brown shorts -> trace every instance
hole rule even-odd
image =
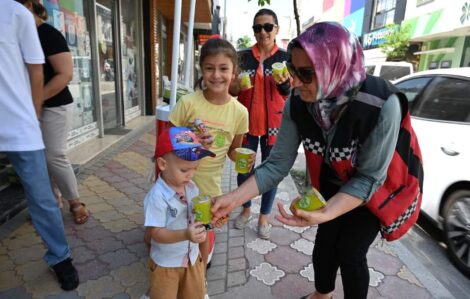
[[[151,258],[149,262],[150,274],[150,299],[175,299],[179,298],[186,299],[203,299],[206,293],[205,280],[205,268],[200,254],[194,265],[189,265],[187,268],[181,267],[168,268],[159,266],[154,263]]]

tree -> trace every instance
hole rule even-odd
[[[246,35],[245,35],[241,37],[237,40],[237,49],[243,49],[250,48],[252,46],[252,42],[250,37]]]
[[[403,26],[392,24],[385,25],[389,33],[384,38],[385,42],[379,46],[388,59],[386,60],[405,60],[406,54],[408,47],[410,28],[409,24]]]
[[[296,24],[296,30],[298,36],[300,33],[300,22],[297,5],[297,0],[293,0],[294,13]],[[270,1],[272,0],[258,0],[258,6],[270,5]],[[249,3],[252,0],[248,0]]]

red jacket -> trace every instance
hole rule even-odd
[[[264,87],[266,103],[268,136],[268,144],[272,145],[275,143],[277,135],[279,131],[285,99],[290,91],[290,83],[286,84],[277,85],[274,80],[272,74],[272,64],[276,62],[282,62],[288,60],[288,55],[286,51],[282,49],[278,49],[272,56],[263,61],[264,79]],[[249,72],[251,83],[254,88],[240,91],[238,95],[238,99],[248,110],[251,116],[252,110],[252,99],[256,97],[254,85],[256,72],[259,66],[259,62],[253,54],[252,48],[239,51],[240,68],[242,72]]]

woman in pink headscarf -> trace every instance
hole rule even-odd
[[[338,267],[341,273],[345,298],[367,298],[369,274],[366,256],[369,247],[377,236],[380,227],[378,219],[364,206],[378,188],[388,180],[387,171],[392,160],[396,158],[394,153],[399,134],[402,110],[396,89],[388,82],[365,74],[362,48],[355,36],[338,23],[322,22],[312,26],[290,43],[288,50],[290,57],[287,65],[293,80],[294,89],[284,107],[282,122],[278,138],[267,161],[255,169],[255,174],[237,189],[216,199],[213,210],[215,220],[251,198],[277,185],[289,172],[296,158],[299,144],[303,143],[312,186],[319,190],[327,201],[326,206],[320,210],[309,212],[293,209],[296,199],[291,206],[292,215],[287,214],[279,203],[280,215],[275,217],[284,224],[295,226],[319,225],[312,257],[315,276],[315,292],[301,298],[332,298]]]

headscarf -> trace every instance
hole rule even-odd
[[[328,130],[331,125],[330,114],[338,104],[346,102],[345,96],[348,91],[359,87],[366,77],[364,66],[364,57],[361,45],[355,35],[351,33],[344,27],[340,24],[335,22],[319,22],[310,27],[296,38],[291,41],[288,48],[289,54],[296,43],[302,47],[308,56],[314,67],[317,80],[317,97],[314,106],[320,125]]]

